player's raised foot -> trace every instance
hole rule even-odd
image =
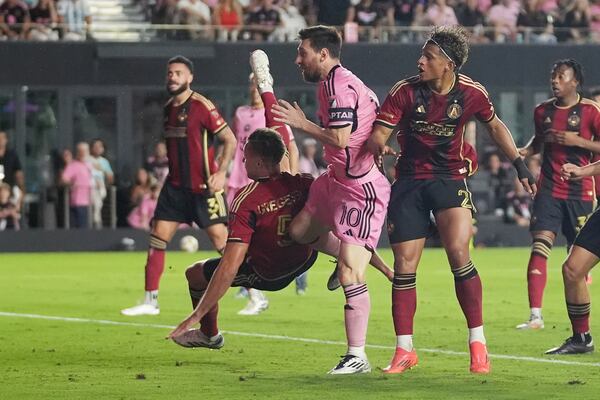
[[[381,371],[387,374],[399,374],[404,372],[407,370],[412,368],[418,364],[418,357],[415,350],[408,351],[400,347],[397,347],[394,355],[392,360],[388,366]]]
[[[571,337],[567,338],[563,344],[557,347],[548,350],[544,354],[551,355],[562,355],[577,354],[592,353],[594,350],[593,338],[589,334],[585,334],[583,338],[579,335],[575,335]]]
[[[335,267],[328,279],[327,284],[327,288],[328,290],[333,291],[337,289],[341,286],[338,276],[337,262],[336,261],[335,266]]]
[[[486,345],[478,341],[475,341],[469,344],[470,352],[470,372],[477,374],[489,374],[491,367]]]
[[[183,347],[190,348],[194,348],[203,347],[213,349],[219,349],[224,346],[224,336],[220,333],[210,338],[206,335],[199,329],[192,329],[177,337],[173,338],[173,341],[177,344]]]
[[[523,323],[516,326],[516,329],[523,330],[531,329],[532,330],[539,330],[544,328],[544,321],[542,317],[538,317],[533,315],[531,315],[529,320]]]
[[[155,315],[160,314],[159,306],[147,303],[143,303],[132,307],[121,310],[121,314],[127,316]]]
[[[333,375],[341,375],[354,374],[367,373],[371,372],[371,367],[368,360],[349,354],[345,354],[341,359],[339,363],[332,369],[327,373]]]
[[[269,64],[269,60],[267,54],[262,50],[256,50],[251,53],[250,58],[250,65],[253,71],[255,80],[260,93],[273,91],[273,78],[270,73]]]
[[[238,311],[237,315],[257,315],[261,313],[267,309],[269,305],[268,300],[265,299],[261,300],[250,300],[242,310]]]

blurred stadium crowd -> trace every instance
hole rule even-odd
[[[233,41],[242,40],[267,41],[289,41],[294,39],[298,30],[308,25],[321,24],[343,27],[346,42],[360,41],[418,43],[431,25],[461,25],[472,30],[472,42],[543,43],[569,42],[576,43],[596,43],[600,41],[600,0],[305,0],[12,0],[3,0],[0,6],[0,38],[7,40],[175,40]]]

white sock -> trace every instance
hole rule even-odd
[[[485,345],[486,344],[486,340],[484,335],[483,326],[483,325],[478,327],[472,328],[469,329],[469,343],[476,342],[474,341],[480,342]]]
[[[250,288],[248,289],[249,299],[255,303],[258,303],[263,302],[267,300],[265,295],[264,295],[262,291],[256,289]]]
[[[397,338],[397,344],[396,346],[401,348],[404,350],[409,351],[409,352],[413,350],[413,335],[398,335]]]
[[[367,360],[367,358],[365,350],[365,346],[348,346],[348,349],[347,354],[348,354],[359,357],[364,360]]]
[[[531,313],[529,314],[533,317],[540,319],[542,319],[542,309],[540,308],[531,308]]]
[[[158,290],[155,290],[151,291],[145,291],[145,295],[144,304],[150,304],[154,306],[158,306]]]

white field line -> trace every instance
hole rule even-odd
[[[0,317],[25,318],[71,322],[135,327],[148,328],[172,329],[176,326],[158,324],[154,324],[116,321],[81,318],[19,313],[5,312],[0,311]],[[229,331],[221,331],[230,335],[242,336],[275,340],[293,341],[297,342],[345,346],[346,342],[287,336],[245,332]],[[496,354],[489,354],[490,358],[552,364],[592,367],[600,367],[600,362],[584,362],[523,356]],[[468,356],[470,353],[456,351],[437,349],[417,348],[419,352],[433,353],[454,356]],[[379,349],[389,349],[393,350],[394,346],[372,345],[366,344],[367,347]]]

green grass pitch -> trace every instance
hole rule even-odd
[[[118,312],[142,297],[144,253],[0,254],[0,399],[167,399],[174,398],[221,399],[380,399],[597,398],[600,391],[600,351],[592,355],[548,358],[542,355],[543,351],[558,344],[571,333],[565,309],[560,268],[565,250],[556,248],[551,256],[544,311],[546,329],[538,332],[517,331],[513,327],[528,317],[525,273],[528,249],[476,249],[472,254],[484,284],[484,317],[489,350],[492,355],[492,374],[479,377],[468,372],[466,323],[455,298],[453,280],[442,250],[426,248],[417,277],[418,305],[415,326],[415,341],[421,364],[401,376],[384,376],[380,371],[392,357],[395,340],[390,310],[390,284],[373,269],[368,273],[372,307],[368,336],[368,355],[374,370],[369,375],[336,377],[325,375],[344,352],[343,292],[328,292],[324,285],[333,265],[322,256],[309,273],[309,288],[305,297],[296,296],[293,285],[278,293],[269,293],[270,308],[262,315],[241,317],[235,314],[246,302],[234,299],[232,289],[220,303],[220,329],[225,331],[226,345],[221,351],[182,348],[164,339],[170,327],[179,322],[191,309],[183,270],[193,261],[210,254],[168,253],[167,266],[161,284],[159,317],[123,317]],[[600,275],[592,286],[592,304],[600,304],[596,289],[600,282]],[[27,318],[25,314],[61,317],[57,319]],[[592,330],[600,337],[600,326],[592,318]],[[383,251],[384,258],[391,263],[391,252]],[[98,320],[121,322],[125,325],[102,323]],[[567,363],[546,363],[542,360],[559,360]],[[313,343],[292,338],[316,339]],[[66,320],[67,316],[86,320]]]

